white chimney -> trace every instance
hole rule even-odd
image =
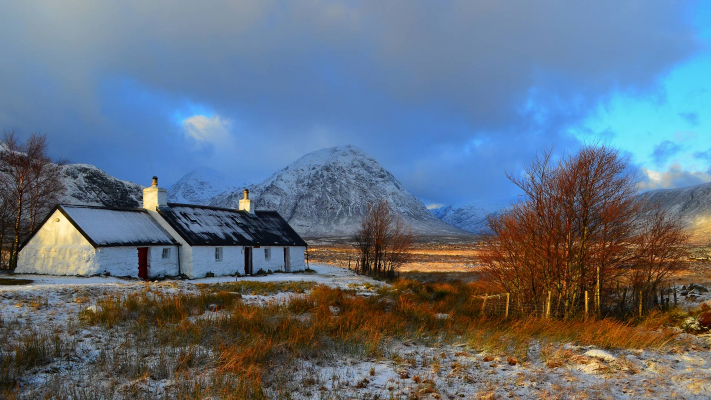
[[[249,190],[245,188],[244,193],[244,198],[239,200],[239,210],[243,211],[247,211],[249,213],[254,213],[254,211],[251,205],[251,201],[248,196],[249,196]]]
[[[158,177],[154,175],[152,185],[148,187],[143,190],[143,208],[152,211],[156,211],[158,207],[162,207],[167,205],[167,190],[163,188],[158,187]]]

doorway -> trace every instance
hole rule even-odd
[[[142,247],[138,249],[138,277],[141,279],[146,280],[148,279],[148,275],[147,271],[148,267],[148,253],[149,247]]]
[[[284,264],[285,272],[291,272],[290,259],[290,248],[286,247],[284,247]]]
[[[253,274],[252,253],[252,247],[245,247],[244,249],[245,261],[244,263],[245,267],[245,275],[251,275]]]

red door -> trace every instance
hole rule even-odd
[[[148,277],[147,271],[148,263],[148,247],[138,248],[138,277],[146,281]]]
[[[251,275],[253,274],[252,267],[252,248],[250,247],[246,247],[244,248],[245,260],[245,275]]]

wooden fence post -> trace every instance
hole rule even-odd
[[[589,318],[588,317],[588,291],[585,291],[584,305],[585,309],[585,319]]]
[[[677,293],[676,284],[673,289],[674,304],[676,308],[677,305]]]
[[[551,300],[551,291],[548,291],[547,305],[546,308],[546,318],[550,318]]]
[[[510,297],[510,293],[506,293],[506,303],[505,318],[508,318],[509,310]]]
[[[481,308],[482,315],[486,316],[485,315],[485,307],[488,295],[486,292],[483,300],[482,309]]]
[[[642,316],[643,308],[642,291],[639,291],[639,317],[641,318]]]

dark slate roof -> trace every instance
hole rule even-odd
[[[172,245],[178,244],[167,231],[163,228],[143,209],[115,208],[69,205],[59,205],[47,216],[48,220],[53,215],[55,210],[59,210],[94,247],[125,246]],[[25,241],[25,245],[39,229],[39,228]],[[46,220],[40,226],[40,228],[48,221]]]
[[[227,246],[231,245],[248,246],[306,246],[306,243],[276,211],[257,211],[253,214],[233,209],[173,203],[168,203],[168,207],[159,207],[158,212],[180,235],[190,246]]]

